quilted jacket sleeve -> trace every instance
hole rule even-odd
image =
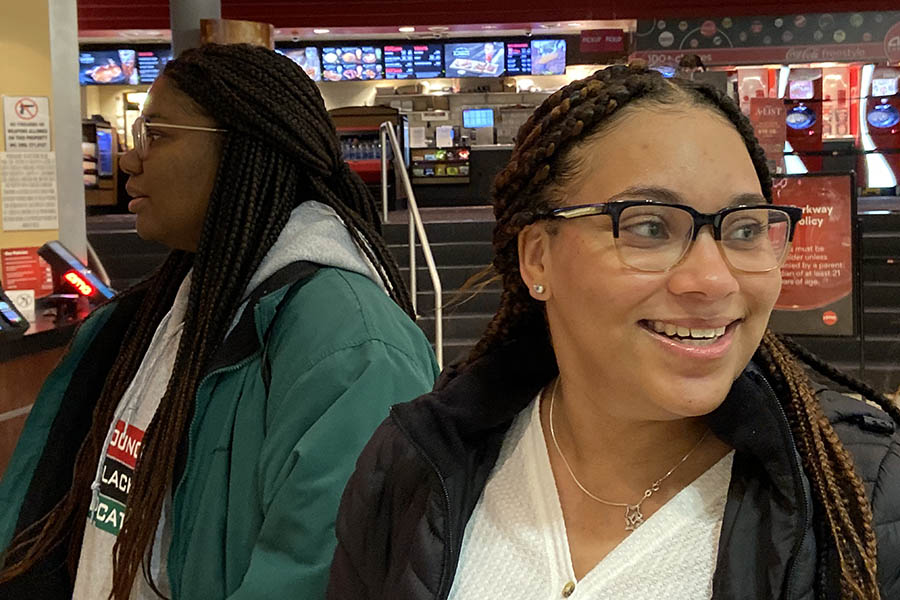
[[[382,597],[388,567],[392,511],[388,480],[390,469],[400,433],[389,416],[376,431],[357,461],[356,468],[345,489],[341,501],[336,524],[337,545],[332,563],[327,596],[328,600],[371,600]]]
[[[894,432],[891,443],[878,468],[878,472],[871,494],[876,536],[878,541],[878,573],[883,600],[900,598],[900,432]]]

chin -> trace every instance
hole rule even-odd
[[[705,378],[701,380],[684,380],[677,382],[671,381],[665,389],[657,390],[654,396],[659,399],[655,404],[665,412],[678,418],[686,418],[703,416],[715,410],[721,405],[731,388],[733,378],[720,376],[712,380]]]

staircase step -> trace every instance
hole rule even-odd
[[[466,221],[464,222],[438,222],[426,223],[425,228],[430,244],[466,240],[482,242],[491,242],[492,238],[494,221]],[[408,225],[404,223],[399,224],[389,224],[383,227],[383,236],[388,245],[404,245],[408,243]]]
[[[490,242],[476,242],[461,241],[457,242],[430,243],[433,258],[437,267],[465,265],[477,265],[482,264],[486,266],[491,263],[493,256],[492,246]],[[391,252],[400,267],[409,267],[409,252],[407,244],[388,246]],[[417,243],[416,262],[418,268],[426,265],[425,258],[421,245]]]
[[[459,314],[442,317],[444,340],[453,339],[479,339],[493,316],[492,314]],[[435,320],[434,315],[420,316],[416,323],[422,328],[429,340],[434,341],[434,330]]]
[[[867,337],[873,335],[889,335],[900,336],[900,308],[866,308],[864,312],[864,333]],[[898,356],[897,364],[900,369],[900,356]]]
[[[862,270],[862,276],[864,281],[879,282],[891,282],[900,283],[900,257],[894,259],[888,258],[868,258],[863,261]]]
[[[862,243],[862,255],[868,257],[889,257],[900,258],[900,231],[878,231],[863,234]]]
[[[900,232],[900,211],[886,213],[870,214],[860,214],[861,224],[861,228],[864,235],[876,232]]]
[[[458,265],[456,266],[438,266],[438,272],[442,289],[449,290],[457,290],[461,288],[467,280],[483,271],[486,267],[483,265]],[[433,290],[431,278],[427,267],[418,267],[416,268],[418,290]],[[409,285],[409,267],[399,269],[405,282]]]
[[[892,282],[879,282],[865,281],[863,285],[863,302],[865,307],[900,307],[900,283]]]
[[[853,338],[843,338],[819,336],[815,337],[811,336],[806,337],[796,336],[794,340],[828,362],[857,363],[859,359],[859,343]],[[876,363],[887,363],[894,361],[900,369],[900,363],[897,359],[900,355],[900,336],[882,335],[866,335],[865,344],[865,354],[866,360]]]

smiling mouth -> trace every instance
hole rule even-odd
[[[638,323],[652,333],[682,344],[695,347],[712,345],[731,332],[742,321],[738,319],[725,326],[713,328],[687,327],[657,320],[643,320]]]

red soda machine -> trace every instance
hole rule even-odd
[[[786,148],[785,164],[787,172],[817,172],[822,170],[823,154],[823,119],[822,70],[818,68],[799,68],[788,71],[785,94]]]
[[[860,131],[861,143],[865,158],[866,188],[895,188],[900,178],[900,68],[883,66],[866,65],[863,69],[863,85],[871,77],[869,85],[862,87],[863,93],[869,92],[864,104],[865,115],[862,115]]]

